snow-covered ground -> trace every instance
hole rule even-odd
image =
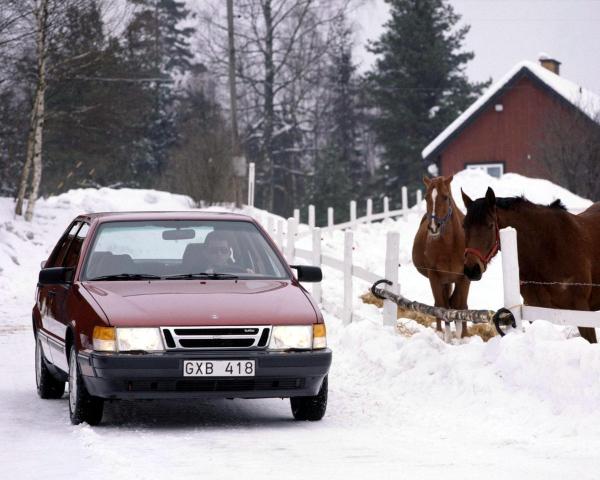
[[[108,404],[102,426],[70,425],[66,400],[40,400],[35,393],[31,308],[39,265],[74,215],[86,211],[121,210],[187,210],[191,204],[188,198],[154,190],[76,190],[38,202],[35,219],[29,224],[13,217],[12,199],[0,199],[0,478],[56,478],[68,475],[125,478],[212,478],[255,477],[398,478],[598,478],[600,467],[600,346],[587,344],[572,331],[537,321],[523,333],[483,342],[477,337],[447,345],[432,331],[407,320],[406,327],[415,333],[404,337],[391,328],[381,326],[381,313],[375,306],[362,304],[358,297],[369,285],[355,283],[356,322],[344,328],[336,315],[341,311],[341,275],[326,268],[323,286],[330,347],[334,350],[328,413],[321,423],[295,423],[291,418],[287,400],[254,400],[132,403]],[[420,216],[415,211],[406,219],[362,226],[355,231],[354,255],[357,263],[382,274],[386,231],[398,230],[401,238],[400,277],[405,296],[428,303],[432,300],[427,281],[411,266],[410,249]],[[499,181],[477,172],[461,172],[453,182],[454,196],[461,207],[460,186],[475,199],[491,184],[499,197],[524,193],[535,202],[548,203],[560,197],[570,209],[583,209],[590,203],[546,182],[507,174]],[[498,308],[502,303],[501,260],[496,258],[482,281],[473,285],[469,302],[472,307]],[[338,257],[344,237],[338,232],[324,236],[324,253]]]

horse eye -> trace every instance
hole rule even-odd
[[[490,229],[494,228],[494,223],[489,223],[488,225],[488,229],[489,227]]]

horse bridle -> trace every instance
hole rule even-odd
[[[498,220],[496,216],[495,225],[495,240],[492,246],[485,257],[478,249],[472,248],[465,248],[464,256],[470,253],[474,255],[482,261],[485,267],[490,262],[493,257],[497,254],[500,248],[500,240],[499,233]]]

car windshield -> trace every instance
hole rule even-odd
[[[193,278],[204,278],[220,280],[242,278],[289,279],[288,274],[275,252],[253,223],[246,221],[119,221],[103,223],[96,232],[91,249],[87,253],[81,280],[139,280],[155,278],[177,280]]]

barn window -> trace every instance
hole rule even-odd
[[[497,178],[501,177],[504,173],[504,163],[500,162],[501,163],[478,163],[466,164],[466,169],[473,170],[483,170],[489,175]]]

